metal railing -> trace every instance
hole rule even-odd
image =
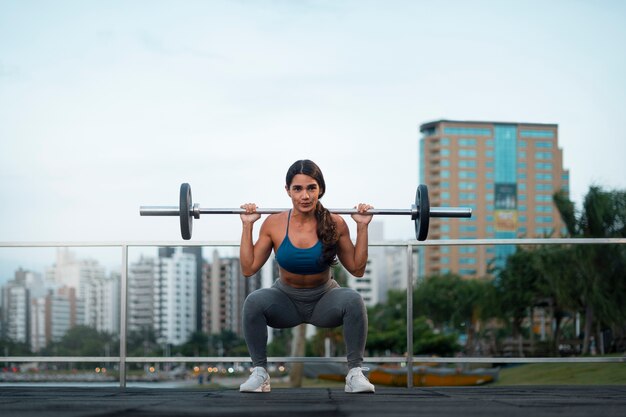
[[[128,251],[130,247],[239,247],[239,242],[200,241],[196,242],[166,241],[135,241],[131,242],[0,242],[0,248],[50,248],[69,247],[120,248],[122,265],[120,281],[120,319],[119,356],[0,356],[0,362],[32,362],[55,363],[85,362],[92,363],[119,363],[119,387],[126,387],[127,379],[126,370],[129,363],[221,363],[225,362],[242,363],[252,362],[250,357],[198,356],[200,357],[128,357],[127,352],[127,302],[128,280]],[[417,276],[413,259],[415,248],[430,246],[537,245],[579,245],[626,244],[626,238],[563,238],[523,239],[456,239],[425,241],[397,241],[369,242],[370,247],[406,247],[408,270],[406,280],[407,316],[407,352],[413,352],[413,298],[414,280]],[[413,387],[413,364],[418,361],[426,361],[430,363],[482,363],[486,364],[505,363],[625,363],[626,356],[618,357],[439,357],[423,357],[409,355],[401,357],[364,357],[364,363],[398,363],[406,364],[407,372],[407,388]],[[268,357],[269,363],[326,363],[331,362],[346,363],[346,357]]]

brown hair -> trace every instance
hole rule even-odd
[[[328,209],[324,208],[319,199],[316,206],[315,213],[317,221],[317,235],[322,244],[322,262],[330,266],[334,265],[338,262],[336,258],[337,252],[338,233],[336,224],[332,219],[331,214]],[[326,187],[323,175],[320,168],[311,160],[306,159],[299,160],[292,164],[288,170],[286,176],[286,184],[289,189],[295,175],[302,174],[312,177],[317,182],[320,189],[319,198],[321,199],[326,191]]]

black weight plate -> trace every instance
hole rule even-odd
[[[427,186],[421,183],[416,190],[415,205],[418,212],[417,218],[414,218],[416,239],[419,241],[425,241],[427,237],[429,228],[430,207]]]
[[[182,239],[187,240],[191,239],[193,217],[191,212],[192,206],[192,201],[190,185],[187,183],[183,183],[180,188],[179,211],[180,222]]]

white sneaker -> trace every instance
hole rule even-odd
[[[363,370],[369,370],[369,368],[356,367],[351,369],[345,379],[346,381],[345,392],[350,393],[361,393],[370,392],[374,393],[375,389],[374,385],[370,383],[363,373]]]
[[[251,374],[247,381],[240,385],[240,392],[271,392],[270,383],[270,377],[267,372],[263,367],[256,367],[252,369]]]

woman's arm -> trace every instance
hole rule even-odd
[[[372,215],[363,214],[351,215],[357,225],[357,233],[355,245],[352,243],[348,227],[345,221],[341,217],[337,216],[337,229],[339,234],[338,249],[338,257],[343,266],[353,275],[357,277],[363,276],[367,265],[368,253],[368,226],[372,219]],[[358,207],[359,212],[364,213],[372,206],[361,204]]]
[[[268,222],[271,219],[269,218],[262,224],[257,242],[253,243],[253,224],[260,218],[260,214],[256,213],[256,206],[252,205],[244,205],[241,207],[246,209],[248,213],[240,215],[242,222],[242,233],[240,247],[240,261],[241,271],[244,276],[248,277],[258,272],[268,259],[270,255],[272,247],[272,241],[269,232]]]

